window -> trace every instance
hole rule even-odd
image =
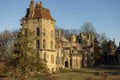
[[[36,40],[36,48],[39,49],[40,47],[40,40]]]
[[[44,60],[48,59],[46,58],[47,56],[46,57],[46,52],[44,52]]]
[[[28,34],[28,30],[26,28],[24,32],[25,36],[29,35]]]
[[[57,55],[56,60],[56,64],[60,64],[61,62],[60,56],[59,58]]]
[[[68,67],[68,61],[65,61],[65,67]]]
[[[38,27],[36,30],[36,35],[39,36],[40,36],[40,29]]]
[[[40,58],[40,54],[38,50],[36,53],[36,55],[38,59],[38,62]]]
[[[44,43],[43,46],[44,49],[46,47]]]
[[[89,35],[88,33],[87,38],[89,41]]]
[[[51,63],[54,63],[54,55],[51,55]]]
[[[43,42],[44,43],[47,41],[44,39]]]
[[[74,68],[76,64],[76,60],[74,58]]]
[[[78,57],[76,60],[76,66],[77,68],[79,63],[78,62]]]
[[[51,37],[53,37],[53,31],[51,31]]]
[[[46,29],[44,27],[43,32],[43,36],[47,35],[46,34]]]
[[[46,44],[45,46],[46,43],[46,40],[44,38],[43,43],[43,48],[46,48]]]
[[[53,49],[53,41],[51,41],[51,49]]]

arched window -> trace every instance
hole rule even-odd
[[[40,40],[37,39],[36,42],[36,48],[39,49],[40,47]]]
[[[36,35],[39,36],[40,36],[40,30],[37,26],[36,31]]]
[[[44,38],[43,43],[43,48],[46,48],[46,44],[45,46],[46,43],[46,40]]]
[[[65,61],[65,67],[68,67],[68,61]]]

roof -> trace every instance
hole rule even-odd
[[[36,19],[40,19],[40,18],[53,20],[56,21],[51,17],[50,13],[50,10],[46,8],[45,8],[42,6],[42,2],[38,3],[37,2],[35,7],[34,8],[34,3],[35,2],[31,1],[30,8],[27,9],[27,12],[24,18],[22,19],[30,19],[28,18]],[[31,14],[31,18],[30,16]]]

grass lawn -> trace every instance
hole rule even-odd
[[[86,69],[74,70],[70,70],[66,69],[68,70],[63,70],[54,74],[55,79],[58,80],[120,80],[120,69],[102,69],[96,68],[94,69]]]

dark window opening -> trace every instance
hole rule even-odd
[[[46,43],[46,40],[44,38],[43,43],[43,48],[46,48],[46,44],[45,46]]]
[[[43,44],[43,48],[45,48],[45,44]]]
[[[36,40],[36,48],[39,49],[40,47],[40,40]]]
[[[40,29],[38,27],[37,30],[36,35],[39,36],[40,36]]]
[[[65,67],[68,67],[68,61],[65,61]]]
[[[25,31],[25,36],[27,36],[28,35],[28,31],[26,29]]]

